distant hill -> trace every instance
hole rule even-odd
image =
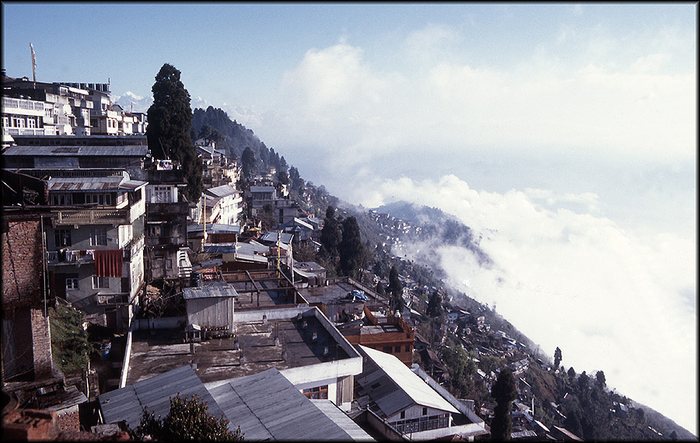
[[[492,260],[479,246],[479,238],[475,237],[471,228],[463,224],[459,219],[436,208],[418,205],[403,201],[396,201],[371,210],[378,214],[384,214],[406,222],[414,228],[403,230],[402,240],[407,241],[433,241],[439,244],[449,244],[462,246],[470,250],[482,266],[488,266],[492,264]]]
[[[221,136],[221,140],[217,145],[229,156],[227,157],[240,159],[243,151],[247,147],[251,148],[260,162],[267,165],[270,152],[263,142],[252,131],[236,121],[230,119],[227,113],[221,109],[210,106],[207,109],[197,108],[193,110],[192,124],[193,138],[197,138],[202,128],[207,125],[216,130]]]

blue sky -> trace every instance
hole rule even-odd
[[[496,259],[496,268],[486,271],[473,264],[468,251],[447,248],[438,252],[451,281],[482,302],[499,305],[497,309],[545,350],[560,346],[576,371],[604,369],[610,386],[666,414],[697,433],[697,11],[696,3],[496,4],[276,4],[196,3],[52,4],[3,2],[3,65],[9,76],[31,76],[30,41],[36,50],[38,81],[105,82],[110,77],[113,95],[147,108],[154,76],[166,61],[179,69],[195,106],[220,106],[298,168],[303,176],[349,202],[370,207],[400,199],[436,206],[456,216],[484,236],[482,247]]]

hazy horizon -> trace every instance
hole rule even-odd
[[[437,252],[452,284],[497,310],[550,355],[558,345],[563,351],[563,365],[580,371],[604,370],[610,387],[660,412],[697,435],[697,5],[693,3],[649,4],[161,4],[48,4],[3,2],[3,66],[10,77],[31,77],[30,42],[36,50],[38,81],[111,82],[113,97],[128,105],[147,107],[155,75],[165,62],[178,68],[195,107],[220,107],[300,170],[302,176],[348,202],[369,208],[398,199],[437,207],[457,217],[484,237],[482,246],[496,262],[492,270],[481,269],[461,248],[445,247]],[[53,32],[58,24],[88,27],[85,43],[78,32]]]

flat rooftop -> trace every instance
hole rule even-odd
[[[304,307],[297,311],[303,314],[281,319],[236,322],[234,337],[213,339],[194,344],[194,356],[190,352],[190,344],[185,342],[184,329],[138,330],[133,333],[127,385],[137,382],[178,367],[192,363],[196,364],[196,373],[204,383],[251,375],[273,367],[279,370],[350,358],[348,354],[321,322],[325,320],[315,308]]]
[[[348,280],[349,281],[337,281],[324,286],[310,287],[299,290],[299,293],[310,303],[323,303],[328,304],[344,298],[353,290],[359,290],[364,292],[369,298],[371,303],[378,300],[378,296],[374,292],[363,286],[355,283]]]

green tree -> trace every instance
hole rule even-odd
[[[578,380],[578,385],[580,392],[584,393],[588,388],[590,379],[588,375],[587,376],[586,371],[584,371],[579,375]]]
[[[390,294],[390,308],[394,311],[401,313],[405,307],[405,303],[403,299],[403,287],[401,282],[399,278],[399,273],[395,266],[392,266],[389,272],[389,284],[387,290]]]
[[[573,367],[570,367],[567,373],[570,380],[571,380],[572,382],[576,375],[576,373]]]
[[[383,285],[381,281],[379,281],[376,286],[376,291],[378,295],[383,296],[386,294],[384,285]]]
[[[131,431],[132,436],[139,440],[143,440],[149,437],[157,441],[181,441],[185,440],[204,441],[244,441],[243,434],[238,426],[234,432],[229,430],[229,421],[224,417],[217,418],[209,414],[207,404],[199,399],[196,395],[189,398],[183,398],[178,394],[170,399],[170,409],[168,414],[165,418],[155,417],[152,412],[145,410],[142,416],[140,424],[136,429]]]
[[[166,62],[155,77],[155,82],[152,88],[153,96],[153,103],[148,110],[148,125],[146,133],[148,145],[154,158],[159,159],[171,159],[177,161],[185,171],[185,179],[187,183],[186,195],[190,201],[198,201],[203,188],[202,179],[202,165],[197,155],[191,139],[192,121],[192,111],[190,105],[190,96],[180,79],[181,72]]]
[[[449,381],[450,388],[451,393],[459,398],[473,398],[475,391],[474,381],[477,369],[475,363],[469,359],[467,352],[460,346],[447,346],[443,348],[441,355],[442,360],[447,368],[450,376]]]
[[[328,258],[333,263],[337,260],[339,247],[342,238],[342,234],[339,222],[336,217],[335,213],[336,209],[332,206],[328,206],[326,210],[323,227],[321,231],[320,238],[321,247],[319,252],[322,256]]]
[[[289,168],[289,177],[291,184],[291,189],[298,193],[302,192],[305,185],[304,181],[301,177],[297,168],[293,166]]]
[[[555,368],[559,368],[559,365],[562,360],[562,353],[560,348],[558,347],[556,347],[554,354],[554,366]]]
[[[241,162],[241,170],[242,178],[244,182],[249,183],[252,179],[256,172],[256,160],[255,155],[253,151],[250,147],[246,147],[242,153]]]
[[[596,372],[596,383],[600,388],[604,388],[606,385],[606,378],[604,372],[601,370]]]
[[[440,316],[442,313],[442,296],[437,288],[430,296],[428,302],[427,311],[427,315],[434,318]]]
[[[351,216],[342,221],[342,233],[341,240],[338,246],[339,260],[339,274],[353,277],[357,277],[358,272],[361,267],[364,256],[364,247],[356,217]]]
[[[87,332],[83,329],[84,315],[81,311],[69,306],[59,305],[55,308],[50,308],[49,313],[49,317],[51,332],[51,342],[53,359],[61,370],[67,375],[72,375],[86,370],[91,348],[88,339]]]
[[[492,439],[497,441],[510,440],[512,424],[510,414],[512,402],[517,397],[517,392],[513,375],[511,370],[506,367],[500,371],[498,377],[491,390],[491,396],[495,399],[497,404],[494,410],[494,416],[491,426],[491,435]]]

